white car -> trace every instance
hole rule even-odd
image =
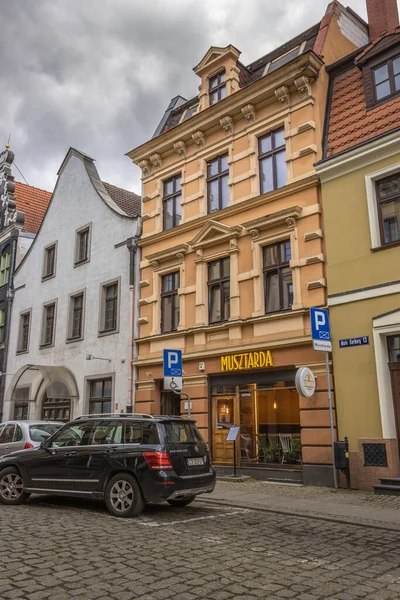
[[[0,423],[0,456],[2,456],[18,450],[29,449],[40,446],[41,442],[45,440],[59,429],[64,423],[60,422],[24,420],[20,421],[9,421],[4,423]]]

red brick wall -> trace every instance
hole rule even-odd
[[[399,18],[397,4],[397,0],[366,0],[371,41],[373,41],[383,33],[389,32],[399,25]]]

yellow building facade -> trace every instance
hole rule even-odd
[[[339,436],[349,438],[351,479],[353,488],[370,489],[377,484],[377,491],[387,493],[388,478],[400,477],[399,445],[400,427],[400,172],[399,95],[389,78],[383,90],[379,78],[382,73],[388,72],[400,54],[398,19],[387,27],[387,34],[371,40],[371,45],[333,66],[330,86],[331,104],[327,119],[324,158],[316,167],[321,179],[327,262],[328,302],[333,340],[333,357]],[[380,12],[378,2],[372,0],[368,4],[371,19]]]
[[[236,47],[211,48],[194,70],[199,77],[199,95],[191,100],[173,99],[153,138],[127,154],[143,171],[143,221],[141,273],[140,323],[136,412],[155,413],[187,412],[188,405],[184,400],[178,406],[173,392],[163,389],[162,351],[166,348],[183,350],[184,392],[190,396],[191,414],[211,447],[214,463],[227,466],[233,461],[233,445],[225,439],[232,424],[242,427],[236,456],[247,469],[270,463],[300,471],[303,466],[304,483],[332,484],[332,460],[324,355],[312,350],[308,307],[326,305],[325,251],[319,181],[313,164],[322,158],[321,144],[328,80],[324,67],[366,43],[366,25],[336,2],[332,2],[322,22],[247,67],[240,62]],[[310,399],[301,398],[295,389],[294,376],[299,366],[310,366],[317,378],[317,393]]]

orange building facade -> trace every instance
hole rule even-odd
[[[183,350],[184,392],[190,396],[191,413],[211,447],[214,464],[229,465],[233,459],[233,445],[225,440],[231,425],[241,425],[237,457],[247,469],[291,463],[293,469],[302,470],[305,484],[332,484],[332,455],[324,355],[312,349],[308,308],[326,305],[325,252],[319,182],[313,164],[322,158],[321,145],[328,79],[324,67],[368,42],[365,23],[337,2],[332,2],[320,23],[248,66],[241,64],[236,47],[211,48],[194,70],[200,79],[199,95],[189,101],[174,97],[153,138],[127,154],[143,171],[143,233],[140,243],[142,255],[141,265],[140,336],[138,342],[136,411],[155,414],[187,413],[188,404],[163,387],[162,351],[166,348]],[[310,366],[317,379],[317,391],[311,399],[299,397],[294,381],[299,366]]]

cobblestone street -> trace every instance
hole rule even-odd
[[[46,498],[36,499],[21,507],[0,507],[1,546],[0,565],[0,599],[21,600],[128,600],[132,599],[149,600],[237,600],[293,598],[297,600],[353,600],[358,599],[379,600],[400,599],[400,533],[305,518],[263,513],[253,510],[197,503],[182,510],[165,505],[150,507],[137,519],[119,520],[109,516],[101,504]]]

